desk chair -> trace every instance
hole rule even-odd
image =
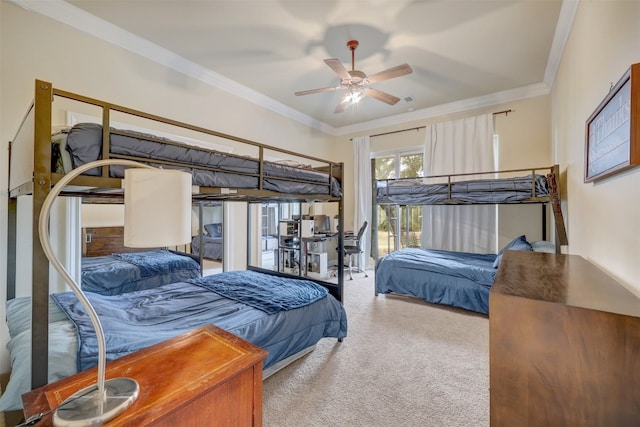
[[[349,263],[348,268],[349,272],[350,280],[353,280],[352,273],[355,268],[355,272],[361,272],[365,274],[365,277],[368,277],[366,271],[358,266],[353,268],[353,256],[361,254],[363,251],[361,247],[361,241],[368,224],[366,220],[359,230],[357,236],[345,236],[344,251],[345,256],[349,256]]]

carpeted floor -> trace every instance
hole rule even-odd
[[[345,280],[345,304],[349,325],[348,337],[341,343],[334,339],[323,339],[314,351],[264,381],[264,425],[268,427],[305,426],[431,426],[480,427],[489,425],[489,331],[488,316],[431,304],[412,298],[382,295],[374,296],[372,273],[367,279],[358,274],[354,281]]]

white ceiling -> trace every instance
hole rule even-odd
[[[40,2],[14,0],[19,4],[86,31],[310,125],[335,135],[364,129],[396,124],[440,114],[482,107],[548,93],[574,14],[567,6],[576,0],[535,0],[253,0],[172,1],[168,0],[79,0]],[[332,112],[341,99],[342,91],[296,97],[293,92],[339,85],[339,78],[322,60],[335,57],[351,70],[351,54],[345,43],[355,38],[360,44],[355,53],[355,68],[369,75],[406,62],[413,68],[413,74],[373,84],[372,86],[402,99],[393,107],[369,97],[340,114]]]

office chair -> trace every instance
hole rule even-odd
[[[363,251],[361,247],[361,241],[368,224],[366,220],[359,230],[357,236],[345,236],[344,252],[345,256],[349,256],[349,263],[348,268],[349,272],[350,280],[354,280],[353,279],[352,273],[354,269],[353,264],[353,256],[361,254]],[[363,272],[367,278],[368,276],[366,271],[358,266],[354,268],[356,272]],[[347,245],[347,239],[350,242]]]

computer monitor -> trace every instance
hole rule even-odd
[[[329,233],[331,230],[330,217],[327,215],[313,215],[314,223],[315,234],[325,233]]]

